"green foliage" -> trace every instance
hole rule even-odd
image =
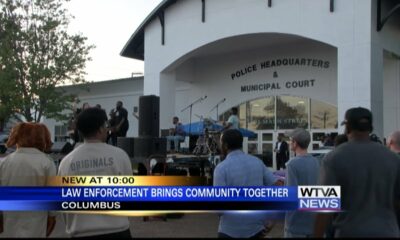
[[[72,35],[67,32],[70,16],[62,5],[69,0],[0,0],[0,112],[0,119],[10,115],[23,116],[26,121],[39,122],[43,116],[60,120],[65,120],[66,116],[61,113],[67,109],[71,109],[71,104],[75,96],[66,93],[56,86],[68,84],[75,84],[84,83],[84,70],[86,62],[90,61],[89,52],[94,46],[87,45],[87,39],[81,35]]]

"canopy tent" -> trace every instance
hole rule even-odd
[[[208,131],[221,131],[223,128],[223,126],[219,124],[211,122],[212,121],[199,121],[191,124],[187,124],[183,125],[183,128],[187,136],[188,135],[203,135],[207,127]],[[238,129],[242,133],[243,137],[253,138],[257,137],[257,134],[249,130],[241,128]]]

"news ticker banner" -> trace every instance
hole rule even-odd
[[[161,177],[103,176],[99,177],[91,176],[89,177],[66,177],[51,179],[52,187],[0,187],[0,211],[57,211],[84,212],[91,211],[123,214],[129,212],[171,212],[192,211],[196,212],[225,211],[289,211],[293,210],[310,211],[340,211],[340,205],[341,192],[339,186],[310,186],[288,187],[219,187],[185,186],[185,184],[195,182],[199,179],[183,177]]]

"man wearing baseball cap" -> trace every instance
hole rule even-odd
[[[397,223],[395,212],[395,203],[400,200],[400,159],[388,149],[381,144],[371,141],[369,136],[373,129],[373,120],[372,113],[367,109],[360,107],[348,109],[345,115],[345,119],[342,123],[345,127],[345,132],[348,137],[348,142],[341,145],[327,155],[322,163],[320,181],[322,185],[337,185],[341,186],[341,211],[334,216],[332,224],[335,231],[335,237],[399,237],[399,229]],[[322,237],[329,215],[323,215],[319,214],[315,231],[316,237]]]
[[[290,138],[290,150],[295,152],[296,156],[288,161],[286,165],[287,169],[285,184],[287,186],[312,185],[317,185],[318,181],[319,169],[320,166],[318,160],[308,153],[307,149],[310,143],[311,139],[310,133],[303,129],[299,128],[292,131],[287,134]],[[294,211],[286,212],[284,234],[285,238],[294,237],[303,238],[312,237],[315,223],[315,214],[311,212]]]

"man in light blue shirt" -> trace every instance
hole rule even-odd
[[[311,185],[317,185],[318,181],[319,171],[320,166],[318,160],[308,153],[307,149],[311,140],[311,137],[308,131],[298,128],[288,134],[291,140],[290,149],[296,153],[296,157],[289,160],[286,165],[287,171],[285,185],[288,186]],[[284,233],[285,238],[296,237],[302,238],[307,237],[312,237],[314,229],[314,225],[316,214],[311,212],[292,211],[286,213]]]
[[[221,147],[222,153],[226,156],[225,160],[218,165],[217,166],[214,173],[214,186],[266,186],[273,185],[277,180],[273,175],[271,171],[267,169],[261,160],[255,157],[248,155],[241,151],[243,141],[243,137],[239,130],[235,129],[231,129],[226,131],[225,131],[221,137]],[[262,235],[267,217],[267,213],[257,212],[225,212],[220,217],[220,222],[218,232],[221,238],[231,237],[236,238],[243,238],[258,237]]]
[[[231,114],[226,123],[223,130],[232,129],[239,129],[239,124],[240,122],[238,116],[238,108],[234,107],[231,110]]]

